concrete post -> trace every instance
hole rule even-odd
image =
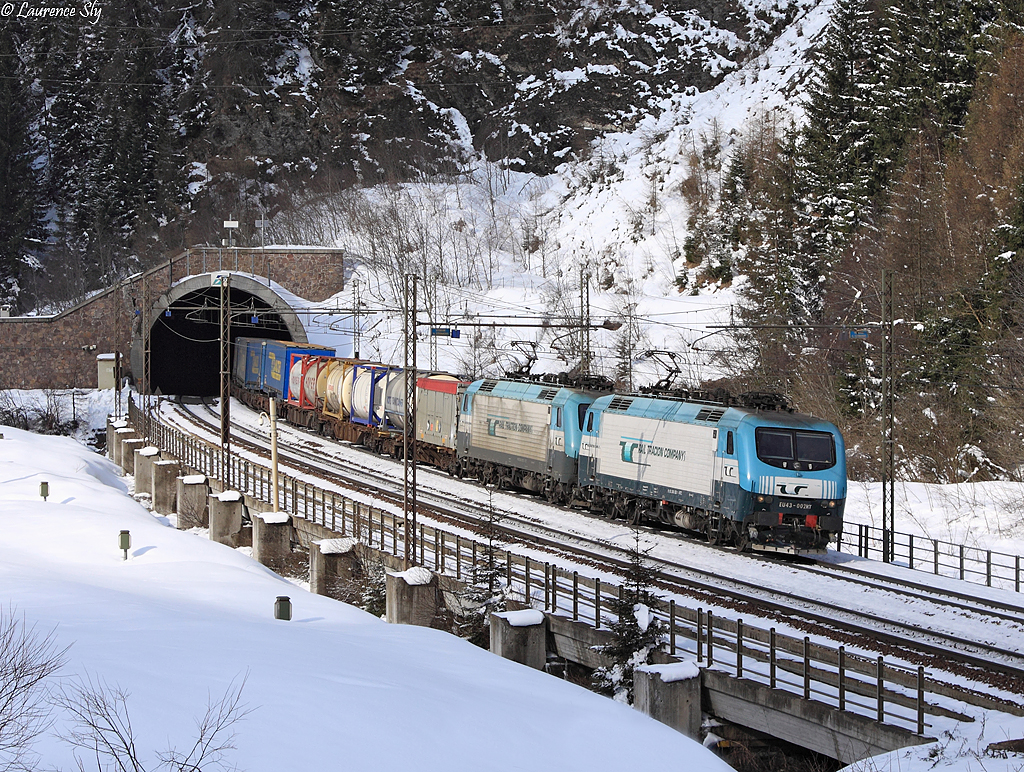
[[[151,445],[134,450],[135,494],[147,493],[153,495],[153,464],[159,457],[159,448]]]
[[[145,440],[140,438],[134,438],[130,439],[125,439],[121,441],[120,463],[126,474],[135,475],[135,451],[145,446],[146,444]]]
[[[122,446],[124,440],[136,438],[137,436],[134,430],[127,426],[115,428],[114,435],[114,441],[112,447],[111,460],[115,463],[123,468],[122,459]]]
[[[176,478],[176,497],[177,527],[182,530],[197,527],[207,527],[209,523],[208,497],[210,492],[206,476],[201,474],[197,474]]]
[[[112,460],[116,461],[114,453],[115,453],[116,432],[118,428],[127,426],[126,422],[120,420],[116,420],[111,416],[108,415],[106,423],[106,454]]]
[[[502,657],[542,671],[546,662],[546,646],[547,628],[545,615],[537,610],[527,609],[519,611],[492,613],[489,620],[490,634],[490,651]]]
[[[255,513],[251,511],[253,558],[263,565],[276,571],[280,571],[291,550],[291,527],[289,514],[282,512]]]
[[[438,579],[430,570],[420,567],[415,567],[401,573],[388,573],[386,577],[386,621],[390,623],[424,626],[431,626],[440,607]]]
[[[681,662],[665,665],[649,665],[636,668],[634,672],[634,707],[643,713],[673,728],[694,740],[700,741],[702,670],[695,662]]]
[[[321,595],[329,595],[328,588],[329,579],[336,577],[346,582],[351,580],[360,562],[354,548],[358,542],[351,538],[338,538],[317,540],[310,543],[310,592]]]
[[[242,529],[242,520],[244,505],[242,494],[236,491],[226,491],[220,494],[209,496],[209,539],[233,547],[240,546],[240,536]]]
[[[175,512],[177,500],[177,481],[180,468],[179,462],[174,460],[161,460],[153,462],[152,483],[153,511],[161,515],[169,515]],[[205,504],[205,494],[203,500]]]

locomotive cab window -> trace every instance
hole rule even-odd
[[[578,425],[580,429],[582,429],[587,410],[592,403],[580,403],[578,407]],[[588,429],[589,432],[589,426]]]
[[[555,428],[560,429],[562,428],[562,407],[557,407],[555,413]]]
[[[763,462],[771,466],[788,469],[813,471],[828,468],[835,465],[835,445],[833,436],[826,432],[801,431],[775,428],[759,428],[756,432],[756,450],[758,458]]]

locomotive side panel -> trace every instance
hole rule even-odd
[[[643,491],[645,495],[679,501],[680,494],[712,495],[718,430],[712,428],[609,412],[603,412],[596,443],[588,444],[587,453],[595,457],[597,479],[613,478],[629,485],[629,489]]]
[[[534,470],[546,470],[550,416],[550,407],[546,405],[477,393],[473,397],[469,437],[469,453],[472,458]]]

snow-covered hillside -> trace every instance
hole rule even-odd
[[[684,90],[653,105],[634,131],[603,134],[586,161],[567,161],[548,177],[521,173],[481,160],[457,178],[349,191],[330,201],[317,196],[298,212],[277,217],[274,229],[297,241],[324,235],[362,261],[356,287],[323,305],[351,308],[358,298],[363,309],[360,353],[387,362],[401,361],[401,320],[383,309],[400,307],[404,274],[419,274],[421,316],[436,325],[459,325],[462,338],[429,341],[423,329],[420,364],[470,374],[498,374],[524,357],[510,345],[515,339],[539,342],[537,372],[562,371],[578,364],[578,333],[540,325],[579,320],[581,275],[589,275],[591,321],[597,326],[608,320],[623,324],[616,332],[598,328],[592,332],[593,370],[629,379],[629,358],[649,349],[669,349],[681,356],[682,380],[692,385],[721,373],[709,355],[720,339],[708,326],[729,323],[737,288],[701,278],[702,266],[686,265],[683,254],[689,208],[682,191],[692,173],[689,156],[711,146],[719,165],[748,128],[767,114],[782,122],[799,118],[810,49],[828,22],[834,0],[803,4],[797,18],[760,54],[709,91]],[[665,373],[637,362],[632,385],[644,385]],[[347,313],[328,322],[334,330],[352,324]]]

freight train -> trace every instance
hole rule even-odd
[[[417,459],[460,477],[476,478],[483,483],[532,491],[559,505],[582,508],[632,524],[659,523],[704,534],[711,543],[731,544],[740,549],[801,554],[821,552],[842,529],[847,484],[843,438],[833,424],[794,412],[776,395],[753,394],[739,397],[675,394],[617,394],[594,378],[586,387],[550,380],[481,379],[468,383],[451,374],[423,371],[416,373],[417,405],[414,431]],[[248,405],[266,411],[271,397],[281,401],[283,415],[289,422],[399,458],[405,450],[405,379],[403,369],[381,363],[336,357],[331,349],[257,338],[238,338],[233,369],[233,394]]]

